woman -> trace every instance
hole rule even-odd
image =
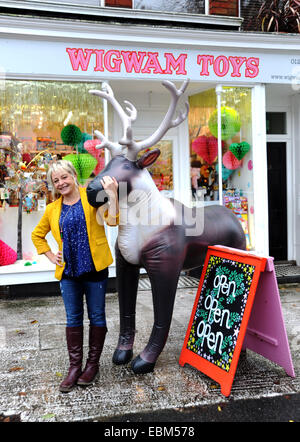
[[[48,179],[59,198],[47,206],[44,215],[32,233],[32,240],[39,254],[45,254],[50,261],[56,265],[55,276],[60,282],[60,287],[65,307],[67,320],[66,329],[67,346],[69,354],[70,365],[67,377],[63,381],[60,386],[60,391],[65,392],[71,391],[75,385],[90,385],[97,378],[99,371],[99,361],[107,331],[105,312],[105,297],[108,274],[108,267],[113,261],[106,237],[102,217],[108,225],[118,225],[118,201],[117,194],[118,184],[114,177],[105,176],[101,182],[105,191],[109,196],[108,208],[102,210],[100,220],[96,210],[88,202],[85,188],[79,187],[75,168],[70,161],[60,160],[51,165],[48,172]],[[87,363],[82,373],[83,343],[83,297],[85,293],[90,326],[89,331],[89,350]],[[57,253],[53,253],[45,237],[50,230],[60,249]]]

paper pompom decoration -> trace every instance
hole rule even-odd
[[[89,140],[92,140],[92,136],[88,134],[83,132],[82,134],[80,143],[77,146],[78,152],[81,153],[88,153],[84,146],[85,142]]]
[[[240,160],[247,154],[250,149],[250,144],[244,141],[240,143],[232,143],[229,148],[229,149],[234,155],[238,160]]]
[[[97,160],[97,164],[93,172],[96,175],[104,168],[105,164],[105,160],[106,159],[101,156],[102,150],[101,148],[97,149],[96,146],[100,144],[100,142],[97,138],[93,140],[88,140],[84,143],[84,147],[87,151],[90,154]]]
[[[203,136],[200,136],[192,142],[192,148],[197,155],[199,155],[206,163],[210,165],[214,163],[217,157],[218,153],[218,142],[216,138],[212,136],[210,137],[206,137],[205,135],[201,135]]]
[[[234,109],[229,107],[223,106],[221,109],[221,136],[222,140],[226,140],[232,138],[240,129],[241,124],[240,119],[238,112]],[[218,135],[218,110],[215,110],[211,115],[209,119],[208,125],[211,132],[217,139]]]
[[[0,241],[0,266],[3,266],[13,264],[17,259],[17,254],[14,250],[1,240]]]
[[[222,163],[222,181],[226,181],[233,172],[233,170],[227,169]],[[216,169],[217,173],[219,169],[218,167],[218,164],[216,164]]]
[[[82,133],[81,130],[75,125],[71,124],[64,127],[61,132],[61,138],[64,144],[71,146],[74,146],[78,145],[81,141],[82,137]]]
[[[65,156],[64,159],[70,161],[73,165],[76,170],[78,178],[78,180],[80,184],[84,184],[87,179],[88,179],[95,168],[97,164],[97,160],[92,156],[88,153],[84,154],[85,153],[81,154],[70,154]]]
[[[229,150],[223,156],[223,164],[227,169],[234,170],[241,166],[242,165],[242,161],[238,160],[233,153]]]

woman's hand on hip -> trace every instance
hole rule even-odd
[[[51,262],[56,265],[61,266],[62,266],[62,262],[63,256],[62,251],[58,251],[55,255],[52,251],[49,251],[45,253],[45,254],[50,261]]]

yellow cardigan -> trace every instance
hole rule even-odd
[[[103,222],[99,224],[97,220],[97,209],[91,206],[88,202],[85,188],[79,188],[82,205],[85,216],[89,243],[92,257],[96,270],[99,271],[109,266],[113,260],[104,229]],[[59,221],[62,205],[62,196],[59,199],[47,205],[45,212],[40,221],[33,231],[31,237],[34,244],[37,250],[38,254],[43,254],[51,250],[50,246],[45,238],[50,230],[57,243],[60,251],[62,248],[62,240],[60,234]],[[119,215],[115,218],[108,216],[107,210],[103,215],[105,222],[109,225],[117,225],[119,222]],[[60,266],[56,265],[55,277],[59,280],[62,278],[65,262]]]

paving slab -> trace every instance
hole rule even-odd
[[[292,378],[286,375],[284,369],[249,350],[241,355],[229,399],[223,396],[217,383],[188,364],[181,368],[178,362],[197,290],[197,288],[178,288],[172,324],[168,340],[153,372],[145,375],[135,375],[130,368],[130,364],[123,366],[115,366],[111,359],[118,337],[119,326],[117,293],[107,294],[107,312],[108,332],[101,360],[101,377],[94,385],[85,388],[77,387],[68,394],[60,393],[58,387],[68,368],[68,358],[64,333],[65,323],[65,314],[62,299],[58,296],[24,298],[0,300],[0,416],[18,416],[21,422],[66,422],[107,421],[111,418],[116,419],[120,416],[144,412],[156,412],[160,410],[183,410],[202,405],[225,404],[229,402],[297,394],[300,390],[300,295],[300,284],[280,286],[281,301],[296,377]],[[150,290],[142,290],[138,292],[137,315],[137,332],[134,350],[135,355],[143,349],[150,335],[153,320],[152,297]],[[85,313],[85,356],[88,349],[87,345],[88,321]]]

